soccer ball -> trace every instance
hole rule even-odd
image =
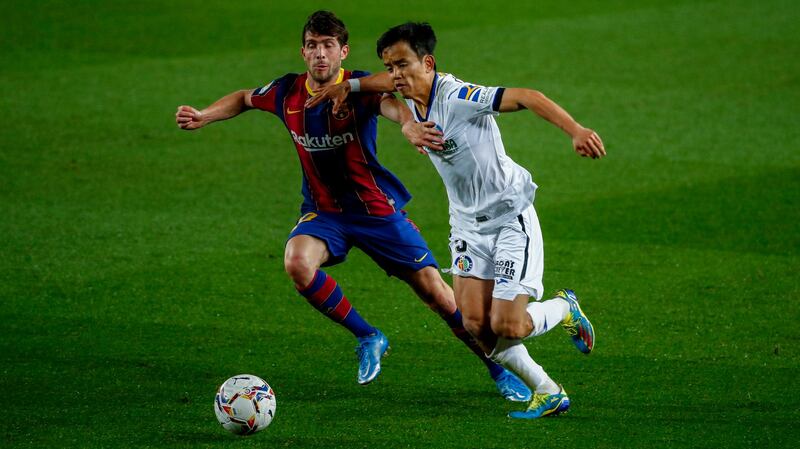
[[[221,385],[216,395],[214,403],[214,410],[219,423],[230,432],[241,435],[249,435],[262,430],[270,424],[274,416],[276,407],[276,398],[273,390],[264,380],[254,375],[242,374],[230,378]]]

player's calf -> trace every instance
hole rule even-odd
[[[491,318],[491,329],[494,334],[501,338],[512,340],[524,338],[530,334],[531,330],[531,324],[527,314],[519,314],[512,316],[497,314],[493,314]]]

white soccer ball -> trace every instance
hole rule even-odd
[[[241,435],[249,435],[262,430],[270,424],[274,417],[276,406],[276,398],[273,390],[262,378],[253,375],[243,374],[229,378],[221,385],[215,397],[214,408],[217,419],[224,428],[233,433]]]

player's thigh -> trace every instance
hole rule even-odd
[[[461,312],[465,323],[472,333],[475,328],[488,329],[490,325],[490,316],[492,304],[492,299],[493,281],[469,277],[453,275],[453,285],[456,302]]]
[[[344,260],[351,246],[343,229],[345,227],[334,217],[311,212],[302,216],[290,233],[285,248],[284,262],[288,272],[290,267],[295,266],[302,267],[311,266],[315,269],[321,266],[334,265]]]
[[[399,277],[403,280],[405,274],[417,272],[427,267],[438,268],[436,260],[416,225],[401,212],[387,217],[372,217],[358,223],[353,223],[348,229],[355,245],[369,256],[390,275]]]
[[[494,280],[494,265],[493,252],[495,236],[482,234],[452,228],[450,236],[449,247],[451,254],[451,271],[454,277],[459,276],[465,278],[476,278],[482,280]]]
[[[495,287],[493,293],[493,297],[513,302],[518,295],[531,296],[538,300],[542,296],[543,252],[543,244],[538,219],[532,206],[518,216],[504,225],[498,232],[493,250]]]

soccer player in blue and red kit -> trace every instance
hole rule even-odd
[[[308,70],[302,74],[287,74],[258,89],[237,91],[224,97],[205,109],[198,110],[189,106],[180,106],[176,115],[178,126],[185,130],[194,130],[216,121],[228,119],[253,108],[273,113],[284,123],[293,141],[303,172],[301,217],[290,233],[285,249],[284,265],[299,293],[320,312],[350,331],[358,340],[357,353],[359,358],[358,383],[367,384],[375,379],[381,370],[380,361],[389,346],[386,336],[362,317],[351,304],[336,281],[319,268],[341,263],[353,246],[362,250],[389,274],[404,280],[427,305],[441,316],[455,334],[484,362],[502,395],[508,400],[527,401],[531,392],[516,376],[488,358],[465,329],[451,289],[440,277],[433,255],[416,227],[401,209],[412,197],[400,181],[378,162],[376,155],[377,114],[402,124],[413,119],[407,107],[390,95],[371,94],[353,95],[346,106],[334,115],[329,102],[307,109],[303,105],[316,90],[350,79],[366,76],[366,72],[344,70],[341,66],[349,51],[347,30],[341,20],[328,11],[317,11],[310,16],[303,30],[301,52]]]

